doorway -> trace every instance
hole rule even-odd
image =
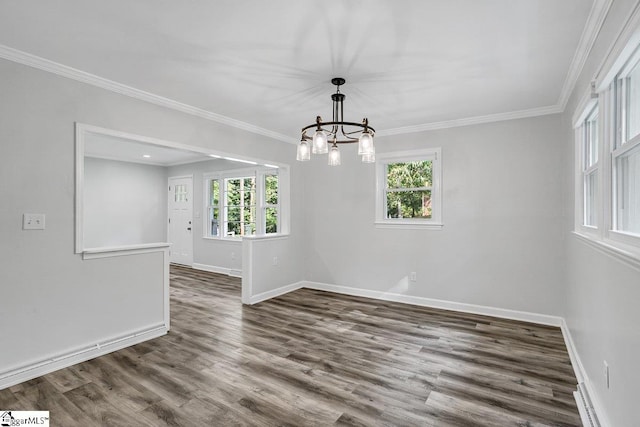
[[[169,243],[171,243],[170,254],[170,262],[183,265],[192,266],[193,262],[193,199],[192,195],[193,191],[193,176],[182,176],[168,178],[168,229],[167,238]]]

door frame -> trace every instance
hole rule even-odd
[[[188,266],[192,266],[194,262],[194,254],[193,245],[194,241],[193,234],[194,223],[193,219],[194,207],[194,174],[189,175],[169,176],[167,179],[167,188],[170,189],[171,184],[171,180],[184,179],[191,179],[191,201],[186,203],[191,203],[192,223],[192,231],[190,240],[191,252],[191,264]],[[168,190],[167,205],[167,242],[173,245],[173,242],[169,242],[170,222],[170,190]],[[171,256],[169,254],[169,260],[171,260]]]

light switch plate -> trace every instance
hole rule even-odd
[[[45,230],[45,214],[38,214],[25,213],[23,216],[23,230]]]

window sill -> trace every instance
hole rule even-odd
[[[573,230],[573,235],[577,237],[582,242],[594,248],[599,251],[616,259],[636,269],[640,270],[640,249],[621,244],[617,242],[609,240],[599,240],[585,234]]]
[[[244,239],[255,241],[274,240],[278,240],[285,239],[289,237],[289,234],[268,234],[264,235],[261,235],[245,236]]]
[[[403,221],[402,221],[375,221],[375,228],[390,229],[429,229],[438,230],[442,229],[444,225],[442,223],[430,222]]]
[[[95,259],[112,257],[130,255],[147,253],[168,251],[168,250],[171,245],[170,243],[159,242],[161,243],[156,243],[132,245],[112,247],[86,248],[82,252],[83,260],[91,259]]]
[[[231,243],[238,243],[242,241],[241,237],[221,237],[203,236],[202,238],[205,240],[215,241]]]
[[[270,240],[286,238],[290,235],[288,234],[276,233],[278,234],[254,235],[247,236],[227,237],[219,237],[203,236],[202,238],[206,240],[217,241],[229,243],[241,243],[243,239],[260,240]]]

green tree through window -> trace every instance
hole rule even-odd
[[[265,234],[271,234],[278,232],[278,175],[265,175]]]
[[[387,218],[426,218],[430,219],[432,215],[431,197],[432,189],[432,169],[433,165],[431,160],[426,160],[422,161],[404,162],[386,164],[386,211]]]
[[[256,192],[255,177],[243,177],[245,178],[226,179],[226,196],[225,200],[226,206],[226,234],[231,236],[235,235],[240,236],[255,234],[256,212]]]
[[[204,237],[237,238],[243,236],[278,234],[283,232],[282,204],[282,173],[276,166],[261,169],[234,171],[204,174],[205,204],[205,230]]]

